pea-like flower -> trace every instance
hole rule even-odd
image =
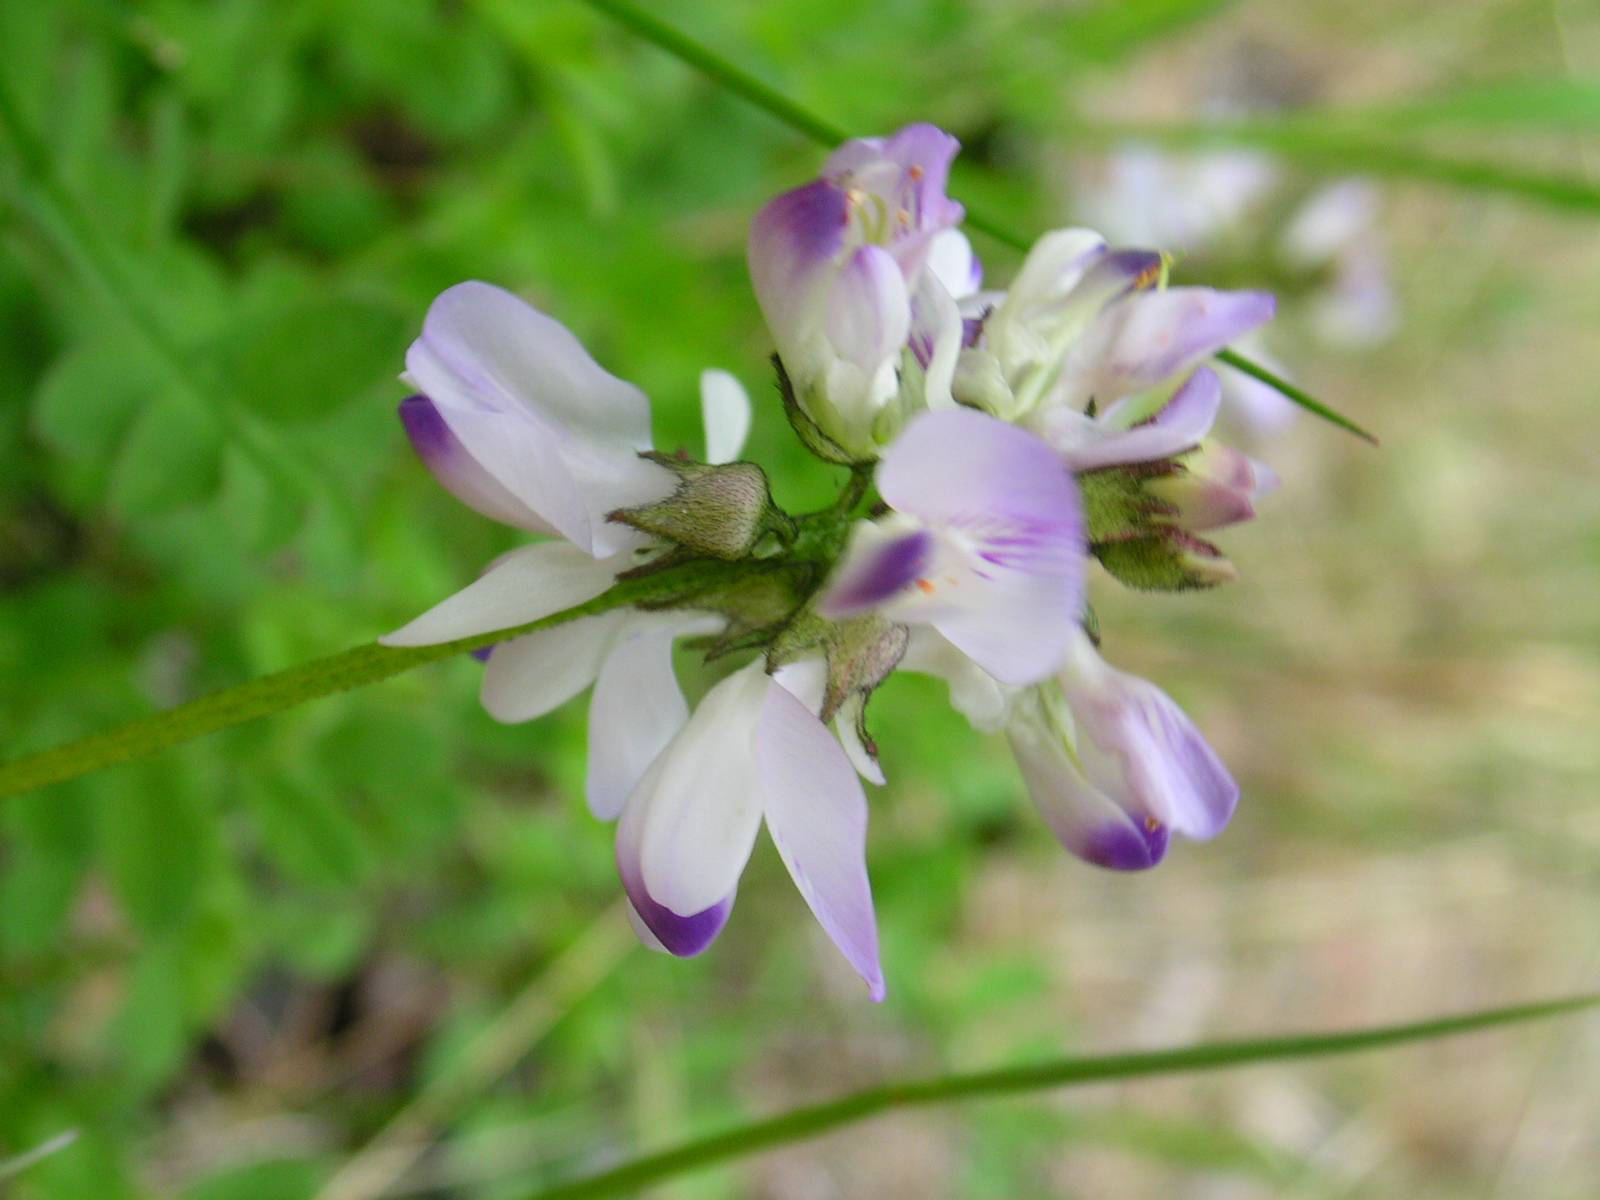
[[[618,828],[616,848],[619,870],[642,932],[653,945],[682,957],[699,953],[717,936],[729,917],[737,884],[764,822],[794,882],[826,933],[867,983],[874,1000],[884,995],[872,898],[865,865],[866,799],[852,762],[817,715],[822,701],[825,667],[818,659],[788,664],[770,676],[759,659],[717,683],[648,770],[627,801]]]
[[[1203,840],[1217,835],[1231,819],[1239,797],[1237,785],[1191,721],[1157,686],[1107,665],[1081,630],[1073,641],[1069,658],[1056,678],[1016,697],[1006,730],[1034,804],[1066,848],[1086,861],[1117,870],[1144,870],[1162,861],[1172,833]]]
[[[515,527],[564,537],[523,546],[497,559],[475,582],[380,641],[391,646],[429,645],[522,625],[591,600],[651,550],[648,538],[605,517],[619,507],[659,501],[678,486],[673,473],[638,456],[651,445],[648,401],[641,391],[603,370],[565,327],[508,292],[484,283],[464,283],[437,298],[407,358],[408,380],[425,391],[402,402],[400,416],[415,450],[447,490],[481,513]],[[501,722],[524,722],[547,713],[592,685],[587,796],[597,817],[613,819],[644,770],[689,715],[670,664],[675,639],[716,629],[720,622],[702,613],[617,610],[499,643],[488,656],[480,697],[487,711]],[[749,422],[748,400],[734,377],[712,370],[701,378],[708,447],[715,460],[736,458]]]
[[[861,524],[817,607],[824,617],[841,618],[874,609],[895,622],[929,625],[995,677],[1010,684],[1030,683],[1050,675],[1060,665],[1082,611],[1086,545],[1083,512],[1074,482],[1050,448],[1032,434],[976,411],[960,409],[924,414],[914,419],[882,458],[875,475],[880,496],[893,511],[886,519]]]
[[[1157,287],[1164,270],[1163,257],[1152,251],[1114,250],[1092,230],[1068,229],[1045,235],[1030,252],[1012,288],[1000,298],[975,297],[967,307],[979,307],[956,368],[953,397],[1038,432],[1074,471],[1166,458],[1197,445],[1216,417],[1217,400],[1209,387],[1194,392],[1183,387],[1192,369],[1232,341],[1269,320],[1276,306],[1270,293]]]
[[[922,400],[902,393],[902,372],[913,367],[935,393],[947,391],[959,344],[960,317],[949,291],[934,274],[939,268],[975,287],[975,260],[955,227],[963,216],[962,206],[944,194],[949,167],[959,145],[955,138],[930,125],[912,125],[887,138],[856,139],[844,144],[825,162],[820,178],[771,200],[753,219],[749,244],[749,264],[755,292],[800,407],[826,437],[847,456],[867,462],[893,437],[910,406]]]

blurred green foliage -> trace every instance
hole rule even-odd
[[[451,502],[410,458],[393,415],[404,351],[432,295],[472,276],[516,288],[569,324],[604,364],[653,396],[659,445],[698,445],[697,372],[725,365],[765,400],[767,343],[743,274],[744,225],[763,198],[814,169],[817,150],[577,5],[546,0],[40,0],[0,5],[5,134],[0,143],[0,754],[40,748],[245,678],[372,639],[453,590],[514,539]],[[476,664],[462,660],[0,806],[0,1159],[74,1128],[82,1138],[10,1184],[17,1197],[307,1198],[563,950],[615,915],[609,834],[582,811],[583,706],[526,727],[496,727],[475,705]],[[1052,864],[1057,851],[1023,809],[1014,768],[919,680],[897,680],[874,707],[893,787],[878,808],[871,859],[892,999],[869,1010],[762,853],[728,934],[706,959],[679,964],[635,952],[600,977],[510,1074],[437,1123],[451,1136],[403,1181],[413,1195],[507,1197],[548,1176],[784,1098],[827,1092],[899,1065],[920,1072],[1074,1046],[1079,1033],[1060,1002],[1047,946],[984,936],[985,863]],[[742,4],[674,3],[670,16],[827,116],[869,133],[917,116],[945,123],[967,142],[964,186],[1029,229],[1061,222],[1059,125],[1142,59],[1238,17],[1218,0],[1083,3],[795,0]],[[1274,1181],[1306,1177],[1246,1136],[1175,1117],[1006,1107],[960,1127],[950,1195],[1052,1195],[1062,1145],[1118,1144],[1177,1178],[1215,1171]],[[1524,85],[1391,100],[1415,128],[1492,125],[1532,111],[1547,129],[1593,131],[1592,92]],[[772,405],[760,406],[752,449],[791,508],[827,498],[838,480],[797,450]],[[801,1194],[715,1176],[673,1189],[671,1197]],[[1374,8],[1350,33],[1360,47],[1412,28]],[[1299,18],[1314,41],[1341,6],[1313,5]],[[1205,639],[1220,609],[1199,607],[1183,629]],[[1230,653],[1274,662],[1230,626]],[[1380,425],[1384,404],[1368,396],[1355,410]]]

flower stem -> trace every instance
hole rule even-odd
[[[825,146],[833,146],[849,137],[845,130],[803,106],[685,34],[648,13],[629,0],[579,0],[587,6],[608,17],[682,61],[722,87]],[[1315,415],[1376,445],[1377,438],[1353,421],[1273,373],[1234,351],[1225,351],[1218,357],[1278,391],[1292,402]],[[1018,251],[1027,251],[1030,240],[996,217],[967,203],[965,224]]]
[[[722,563],[696,560],[640,578],[620,581],[601,595],[566,610],[520,626],[430,646],[397,648],[372,643],[280,671],[57,747],[0,764],[0,800],[12,796],[146,756],[205,735],[298,706],[306,702],[390,678],[402,672],[521,635],[629,605],[644,605],[669,598],[680,601],[696,591],[746,574],[773,569],[765,562]]]
[[[1064,1059],[987,1071],[881,1085],[648,1154],[602,1172],[535,1192],[526,1200],[587,1200],[632,1193],[661,1181],[799,1141],[888,1112],[1118,1080],[1229,1069],[1267,1062],[1332,1056],[1465,1034],[1475,1031],[1556,1017],[1600,1006],[1600,994],[1587,994],[1369,1029],[1214,1042],[1173,1049]]]

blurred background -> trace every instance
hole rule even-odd
[[[1031,810],[1003,743],[971,732],[930,681],[896,677],[872,706],[890,787],[874,794],[870,857],[891,994],[874,1007],[808,916],[768,845],[759,848],[728,932],[702,959],[675,962],[637,949],[618,908],[609,832],[583,809],[583,703],[529,726],[498,727],[476,705],[477,663],[457,660],[0,806],[0,1161],[75,1129],[78,1141],[0,1185],[23,1200],[497,1198],[733,1121],[881,1080],[1080,1052],[1406,1019],[1593,986],[1600,971],[1600,456],[1594,412],[1600,355],[1600,12],[1590,0],[997,1],[677,0],[663,14],[788,93],[861,134],[934,119],[966,143],[956,190],[1029,232],[1082,221],[1179,252],[1178,279],[1277,289],[1283,314],[1256,351],[1381,435],[1383,449],[1239,396],[1235,433],[1285,479],[1258,521],[1221,537],[1243,580],[1205,595],[1144,596],[1096,586],[1108,658],[1159,681],[1187,707],[1241,779],[1245,799],[1228,834],[1137,878],[1102,873],[1065,856]],[[411,457],[394,416],[403,351],[437,291],[470,276],[515,288],[569,324],[607,367],[652,395],[658,444],[698,448],[697,372],[730,368],[759,400],[752,449],[791,508],[821,502],[838,480],[795,448],[774,399],[742,252],[747,221],[766,197],[815,173],[823,152],[577,4],[556,0],[38,0],[0,5],[0,755],[22,753],[375,637],[456,589],[515,538],[450,500]],[[1337,1061],[1099,1088],[892,1118],[658,1189],[664,1200],[980,1197],[1592,1197],[1600,1163],[1600,1024],[1588,1019]],[[1573,182],[1562,191],[1431,168],[1452,156]],[[977,236],[993,284],[1008,280],[1017,256]]]

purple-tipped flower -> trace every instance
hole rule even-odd
[[[617,830],[618,869],[647,942],[680,956],[698,953],[712,941],[728,919],[736,887],[764,822],[796,885],[821,925],[879,1000],[884,994],[872,900],[865,864],[866,799],[849,757],[818,718],[824,683],[824,665],[816,659],[793,663],[769,677],[758,660],[717,684],[650,767],[628,799]]]
[[[961,323],[953,301],[928,264],[938,239],[938,266],[972,275],[972,262],[959,266],[960,252],[948,239],[964,212],[944,191],[957,140],[928,124],[911,125],[888,138],[857,139],[844,144],[826,161],[820,179],[769,201],[752,222],[748,262],[755,291],[800,405],[826,436],[847,453],[866,461],[893,435],[903,417],[900,378],[907,346],[935,392],[948,389]]]
[[[407,378],[421,394],[402,405],[401,418],[418,454],[452,494],[492,518],[536,532],[555,532],[596,558],[637,543],[631,530],[604,521],[608,511],[662,497],[673,489],[670,474],[637,456],[651,446],[649,401],[640,390],[603,370],[567,328],[507,291],[481,282],[464,282],[445,291],[431,305],[420,336],[407,351]]]
[[[1092,863],[1117,870],[1142,870],[1161,862],[1172,833],[1201,840],[1216,836],[1230,820],[1240,793],[1229,773],[1182,710],[1157,686],[1109,667],[1080,630],[1067,663],[1056,679],[1020,696],[1007,732],[1033,801],[1066,849]]]
[[[980,413],[959,409],[918,415],[885,454],[877,471],[878,492],[895,513],[883,521],[861,524],[817,608],[826,617],[843,618],[875,608],[894,621],[930,625],[997,679],[1014,684],[1032,683],[1056,671],[1081,616],[1086,550],[1084,518],[1076,486],[1049,447],[1031,434]]]
[[[672,473],[637,456],[650,446],[648,399],[637,388],[603,371],[565,327],[501,288],[464,282],[438,296],[407,356],[408,378],[425,392],[402,401],[399,415],[416,452],[448,491],[480,512],[514,526],[565,538],[524,546],[497,559],[476,581],[380,641],[393,646],[429,645],[520,626],[582,603],[606,591],[650,541],[632,529],[604,519],[615,508],[662,499],[677,486]],[[488,651],[480,698],[495,719],[518,723],[539,717],[592,686],[587,796],[595,815],[612,820],[650,763],[689,717],[670,660],[676,638],[720,630],[721,620],[683,611],[659,613],[619,610],[515,638]],[[726,372],[707,371],[701,380],[708,453],[712,463],[736,459],[749,426],[749,404],[739,383]]]
[[[976,297],[965,306],[970,324],[951,387],[955,399],[1031,428],[1051,444],[1074,471],[1166,458],[1196,446],[1215,420],[1215,380],[1205,379],[1194,391],[1182,385],[1198,363],[1272,317],[1274,298],[1264,293],[1162,287],[1166,261],[1154,251],[1114,250],[1093,231],[1067,228],[1044,236],[1029,254],[1010,291],[997,298]]]

